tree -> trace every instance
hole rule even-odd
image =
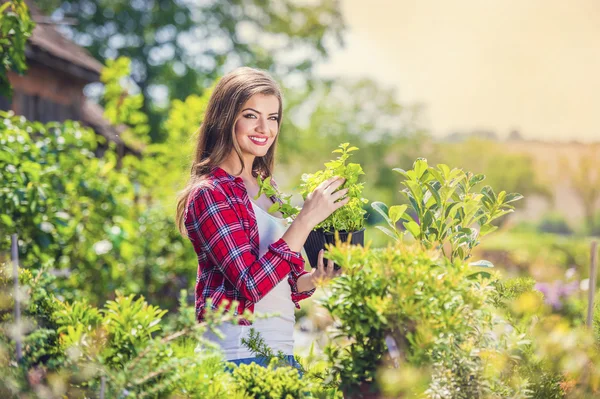
[[[86,47],[93,55],[104,63],[107,59],[125,55],[132,60],[132,76],[145,96],[143,111],[149,115],[152,141],[165,140],[165,131],[160,127],[171,99],[183,100],[190,94],[200,95],[219,75],[235,66],[244,65],[259,67],[274,72],[277,76],[302,75],[306,77],[315,61],[327,56],[326,43],[342,43],[341,35],[344,28],[338,2],[334,0],[321,0],[312,5],[300,5],[291,0],[268,2],[261,0],[244,1],[240,0],[199,2],[192,0],[97,0],[53,0],[46,3],[45,8],[48,12],[59,6],[54,12],[55,18],[75,17],[80,24],[65,29],[77,43]]]
[[[7,71],[12,70],[21,74],[25,72],[27,68],[25,60],[25,47],[27,39],[30,37],[35,24],[31,19],[28,7],[23,0],[10,0],[3,4],[0,1],[0,94],[8,97],[12,97],[12,90],[8,80]]]

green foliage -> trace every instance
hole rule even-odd
[[[369,202],[361,196],[365,184],[358,182],[360,176],[364,174],[360,164],[354,163],[346,163],[352,152],[359,149],[356,147],[349,147],[349,143],[343,143],[332,153],[340,153],[337,159],[325,163],[325,169],[316,172],[312,174],[306,174],[302,175],[301,193],[304,199],[318,187],[321,183],[330,178],[337,176],[344,178],[345,182],[339,189],[347,189],[349,190],[347,195],[350,199],[348,203],[334,212],[326,219],[315,227],[317,229],[321,228],[327,231],[331,232],[338,231],[358,231],[365,227],[365,216],[366,212],[363,208],[363,204]]]
[[[179,100],[173,100],[165,122],[166,138],[165,143],[150,143],[144,149],[144,155],[141,159],[131,156],[127,156],[124,161],[125,168],[131,171],[132,178],[140,183],[140,196],[151,195],[154,200],[172,208],[175,207],[176,193],[184,186],[186,178],[189,174],[189,167],[194,155],[195,145],[198,130],[203,118],[213,88],[204,90],[201,96],[192,94],[183,101]]]
[[[119,289],[126,293],[142,293],[168,307],[174,307],[179,289],[186,288],[192,280],[182,277],[195,268],[195,256],[188,242],[179,235],[173,225],[173,219],[160,206],[146,207],[136,198],[129,169],[116,170],[116,156],[109,150],[102,159],[95,158],[96,136],[92,131],[72,122],[43,124],[0,112],[0,177],[3,183],[0,193],[0,231],[5,233],[0,239],[0,251],[8,252],[10,248],[9,233],[18,233],[20,242],[19,249],[22,267],[37,270],[42,264],[61,275],[53,284],[65,299],[86,297],[93,305],[114,297],[114,290]]]
[[[418,247],[391,246],[385,249],[365,249],[344,244],[329,248],[328,256],[347,272],[333,281],[330,295],[323,300],[323,305],[337,321],[334,344],[327,349],[334,377],[341,379],[341,387],[346,391],[358,390],[361,385],[375,383],[378,370],[399,364],[431,370],[432,378],[427,390],[428,397],[466,398],[501,391],[516,393],[523,389],[525,381],[503,381],[498,373],[487,374],[489,362],[521,345],[511,341],[505,333],[492,339],[490,335],[496,324],[489,297],[493,291],[492,281],[483,279],[470,280],[471,269],[467,264],[457,261],[450,268],[448,259],[424,251]],[[491,357],[485,358],[476,354],[485,352]]]
[[[281,212],[284,218],[289,218],[294,219],[300,211],[300,209],[290,204],[292,195],[286,195],[281,193],[272,185],[270,176],[263,179],[263,177],[259,175],[257,179],[259,190],[257,194],[254,198],[256,200],[263,194],[268,197],[276,196],[282,200],[282,204],[275,202],[268,210],[269,213]]]
[[[266,368],[253,363],[248,365],[243,364],[236,367],[233,372],[233,379],[239,392],[245,397],[252,397],[258,399],[292,399],[304,397],[309,398],[313,397],[308,390],[308,383],[304,380],[299,378],[298,371],[290,367],[275,367],[273,362]]]
[[[9,0],[0,5],[0,95],[8,97],[12,97],[12,89],[8,80],[7,72],[12,70],[22,75],[27,69],[25,53],[26,42],[31,35],[35,25],[31,18],[28,7],[24,0]]]
[[[147,143],[149,139],[148,134],[150,130],[147,115],[141,111],[144,101],[144,97],[142,93],[134,94],[130,94],[124,86],[130,78],[130,68],[131,60],[126,57],[120,57],[115,60],[108,59],[100,77],[105,86],[104,98],[104,116],[113,126],[124,126],[127,128],[119,134],[128,145],[140,147],[140,143]]]
[[[247,65],[272,71],[282,77],[290,73],[308,79],[314,63],[328,55],[325,43],[342,43],[341,34],[345,28],[341,15],[340,5],[336,1],[324,0],[305,5],[291,0],[280,1],[277,7],[266,7],[262,1],[196,2],[144,2],[139,4],[124,0],[103,0],[91,2],[84,0],[47,0],[43,5],[48,12],[54,11],[54,7],[60,7],[62,13],[55,13],[60,17],[75,17],[78,23],[65,29],[70,30],[77,42],[83,42],[94,57],[102,62],[120,56],[128,56],[135,66],[134,80],[144,93],[144,111],[149,117],[152,142],[163,142],[166,138],[166,132],[161,125],[166,115],[166,106],[174,99],[183,99],[192,94],[201,94],[217,77],[230,69],[232,65]],[[248,39],[239,32],[260,32],[260,40]],[[153,95],[156,88],[166,90],[166,99]]]
[[[388,209],[386,205],[378,202],[372,204],[373,208],[383,216],[391,229],[381,228],[382,231],[398,241],[403,237],[396,225],[401,219],[404,227],[416,241],[426,249],[438,248],[451,260],[466,260],[470,258],[473,248],[479,244],[479,239],[497,229],[492,223],[495,219],[514,211],[514,207],[509,204],[522,198],[520,194],[501,191],[497,195],[490,186],[483,187],[479,193],[472,191],[473,187],[485,179],[484,175],[477,175],[458,169],[451,169],[442,163],[435,168],[428,165],[426,159],[420,158],[413,163],[413,169],[407,171],[397,168],[393,169],[405,179],[402,183],[406,188],[401,191],[405,196],[414,215],[414,219],[407,212],[408,205],[394,206]],[[476,266],[490,266],[489,263],[481,261]]]
[[[60,308],[60,303],[48,288],[55,278],[45,271],[39,271],[34,277],[29,270],[20,269],[19,274],[21,313],[22,320],[19,329],[14,329],[15,324],[14,315],[14,292],[12,274],[12,265],[6,264],[0,264],[0,335],[5,344],[10,344],[10,349],[14,350],[13,344],[5,340],[9,337],[15,338],[17,334],[22,338],[24,359],[20,365],[26,369],[42,364],[52,370],[57,368],[65,358],[58,345],[58,335],[56,329],[59,322],[54,313]]]

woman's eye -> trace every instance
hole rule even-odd
[[[253,118],[257,117],[253,114],[247,114],[243,116],[246,118]]]
[[[274,117],[270,117],[269,119],[275,121],[279,120],[278,119],[278,117],[276,116],[272,116]]]

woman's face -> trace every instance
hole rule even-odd
[[[249,99],[242,107],[236,121],[234,130],[237,142],[244,156],[249,155],[260,157],[264,156],[273,143],[278,133],[279,100],[276,96],[270,95],[256,94]]]

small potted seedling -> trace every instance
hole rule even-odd
[[[319,251],[324,248],[326,244],[335,244],[337,235],[341,241],[346,242],[350,239],[350,244],[364,245],[365,218],[366,212],[362,205],[369,201],[361,197],[364,184],[358,182],[360,175],[364,174],[362,167],[356,163],[346,163],[352,152],[359,149],[355,147],[350,147],[349,143],[344,143],[332,152],[340,154],[337,159],[324,163],[325,168],[312,174],[306,174],[302,175],[301,192],[304,199],[323,182],[331,177],[338,176],[344,178],[345,182],[338,190],[348,188],[348,195],[350,199],[348,203],[334,212],[311,232],[304,246],[307,256],[312,267],[317,267],[318,255]],[[335,264],[336,269],[340,268]]]

